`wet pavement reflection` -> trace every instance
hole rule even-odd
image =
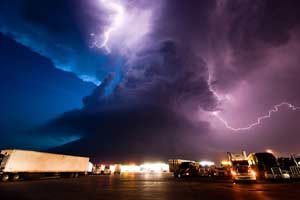
[[[191,199],[244,199],[256,199],[260,200],[279,199],[297,199],[300,195],[300,183],[267,183],[245,184],[234,184],[229,180],[211,180],[207,178],[198,178],[176,179],[170,174],[141,174],[125,173],[120,175],[102,176],[90,176],[73,179],[55,179],[27,181],[0,183],[0,188],[1,200],[8,199],[43,199],[47,200],[53,199],[57,200],[62,199],[102,199],[139,200],[153,200],[164,199],[168,200]]]

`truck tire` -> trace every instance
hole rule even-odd
[[[18,174],[14,174],[12,178],[12,181],[18,181],[20,179],[20,175]]]
[[[174,177],[177,178],[178,178],[178,173],[175,173],[174,171]]]
[[[74,173],[69,173],[69,178],[74,178],[74,176],[75,178]]]
[[[8,175],[10,174],[3,174],[1,180],[3,181],[1,182],[5,182],[9,181],[10,176]]]
[[[182,178],[182,177],[181,173],[178,173],[177,178],[180,178],[178,179]]]

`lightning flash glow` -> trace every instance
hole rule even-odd
[[[251,129],[256,126],[260,125],[261,124],[263,120],[270,118],[271,118],[272,114],[278,112],[280,107],[286,106],[290,109],[294,111],[300,110],[300,107],[298,107],[288,102],[281,102],[281,103],[274,105],[272,109],[268,111],[268,114],[258,117],[256,121],[252,123],[247,126],[243,127],[234,127],[225,119],[221,116],[220,117],[220,112],[222,111],[215,111],[211,113],[214,117],[215,117],[228,129],[232,131],[237,131],[235,132],[242,131],[247,131]],[[226,96],[219,95],[212,85],[212,76],[210,72],[208,82],[210,91],[212,92],[219,102],[221,102],[225,100],[230,100],[229,95],[224,95]]]
[[[116,2],[112,0],[100,0],[101,4],[106,8],[116,14],[112,14],[111,16],[113,19],[112,18],[112,22],[107,28],[104,32],[102,37],[103,39],[101,43],[99,44],[97,40],[92,44],[98,48],[103,48],[108,52],[106,53],[110,53],[110,48],[108,47],[108,43],[110,39],[112,33],[118,29],[121,25],[124,20],[124,16],[125,10],[123,6],[119,3]],[[91,35],[94,36],[94,34]]]
[[[225,125],[225,127],[233,131],[246,131],[251,129],[252,128],[261,124],[263,120],[271,117],[272,113],[278,112],[280,107],[284,106],[288,106],[291,110],[297,111],[295,110],[300,110],[300,107],[295,106],[287,102],[283,102],[281,103],[276,105],[270,110],[269,110],[268,114],[265,115],[257,118],[256,122],[253,123],[245,127],[234,127],[229,124],[225,119],[220,116],[220,111],[216,111],[212,113],[213,115]]]

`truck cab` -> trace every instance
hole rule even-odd
[[[237,161],[232,161],[231,174],[233,180],[236,181],[254,181],[256,180],[256,176],[255,172],[251,169],[247,160],[235,160]]]
[[[114,174],[121,174],[121,164],[116,164],[115,167]]]
[[[179,166],[177,177],[179,178],[186,177],[192,177],[197,175],[198,174],[197,167],[194,162],[182,162]]]
[[[191,165],[196,162],[194,161],[178,159],[170,159],[168,160],[169,166],[169,172],[172,172],[176,178],[180,178],[184,176],[190,176],[190,172],[193,171],[193,167]]]
[[[92,174],[97,175],[101,174],[101,165],[97,164],[96,164],[93,169]]]
[[[111,173],[110,165],[106,165],[105,164],[104,169],[102,172],[103,175],[110,175]]]
[[[288,174],[282,172],[282,171],[277,160],[273,154],[267,152],[264,152],[260,153],[252,153],[248,155],[249,162],[252,168],[254,168],[259,178],[268,179],[288,179],[290,178]]]
[[[297,178],[299,177],[299,173],[295,174],[295,171],[300,171],[296,169],[299,167],[297,167],[297,163],[295,163],[293,159],[288,157],[280,157],[279,159],[278,157],[278,161],[281,171],[282,171],[282,175],[288,177],[293,178]]]
[[[291,157],[293,160],[296,166],[300,167],[300,156],[299,155],[297,156],[293,154],[292,153]]]
[[[251,168],[248,162],[247,156],[245,151],[242,151],[242,153],[233,153],[229,152],[227,153],[228,157],[231,167],[231,175],[232,179],[234,182],[241,181],[256,181],[256,174]]]

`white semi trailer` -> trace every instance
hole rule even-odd
[[[49,153],[40,152],[34,151],[11,149],[6,150],[2,150],[0,154],[0,177],[2,181],[10,181],[8,180],[16,181],[20,179],[25,179],[30,177],[43,176],[56,176],[65,177],[76,178],[81,175],[87,175],[89,168],[89,157],[83,157],[66,155]]]

